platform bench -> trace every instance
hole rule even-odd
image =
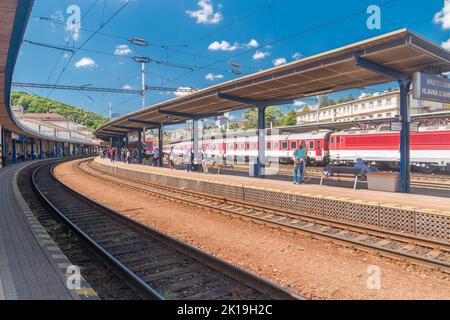
[[[350,176],[354,177],[354,181],[353,190],[355,190],[357,186],[358,179],[360,178],[364,178],[365,176],[366,171],[362,168],[348,167],[338,166],[334,166],[328,165],[323,169],[321,178],[320,183],[321,186],[323,183],[324,178],[334,176],[334,175],[341,176],[341,175]]]

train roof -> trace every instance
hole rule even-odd
[[[351,135],[372,134],[380,134],[382,133],[387,134],[392,133],[390,134],[399,133],[398,131],[391,131],[388,129],[379,130],[377,129],[364,130],[358,129],[354,129],[356,130],[347,130],[333,133],[332,135],[334,136]],[[434,132],[449,131],[450,133],[450,125],[446,125],[448,126],[419,126],[419,132]]]

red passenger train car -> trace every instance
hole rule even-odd
[[[302,143],[306,144],[309,163],[319,165],[324,165],[328,163],[343,164],[353,164],[359,157],[369,163],[382,167],[395,169],[398,165],[400,158],[399,148],[400,144],[400,133],[383,130],[350,130],[334,133],[328,129],[305,133],[285,133],[266,137],[266,158],[272,161],[277,160],[283,163],[290,163],[295,149]],[[435,170],[450,172],[450,126],[444,127],[421,127],[418,132],[411,132],[411,164],[416,167],[426,172],[431,172]],[[204,149],[211,158],[221,157],[248,161],[249,157],[257,157],[258,151],[258,138],[254,132],[230,133],[226,136],[204,137],[200,147]],[[175,153],[182,157],[192,148],[192,141],[167,144],[164,149],[167,154],[173,146]]]

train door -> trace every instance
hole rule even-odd
[[[316,157],[321,160],[323,156],[323,149],[322,140],[319,139],[315,141],[316,143]]]

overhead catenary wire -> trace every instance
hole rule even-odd
[[[82,43],[80,47],[78,47],[75,51],[69,58],[67,62],[61,72],[55,83],[55,85],[57,85],[65,72],[71,61],[77,52],[85,46],[97,33],[101,30],[111,21],[127,6],[131,3],[132,0],[128,0],[112,15],[103,23],[101,25],[98,29],[89,36],[87,40]]]
[[[62,52],[59,56],[54,65],[46,81],[46,84],[48,84],[56,69],[56,68],[60,61],[64,56],[64,52]],[[100,0],[95,0],[91,6],[88,9],[85,14],[81,17],[81,21],[82,21],[86,18],[97,3]],[[70,40],[70,36],[66,42],[66,48],[69,46]],[[54,90],[50,90],[47,96],[47,98],[50,96],[53,91]]]

